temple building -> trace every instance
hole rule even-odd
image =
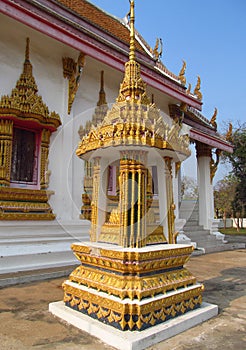
[[[119,96],[119,87],[122,82],[129,51],[130,19],[124,13],[120,19],[110,15],[86,0],[38,0],[34,2],[22,0],[0,0],[0,71],[1,75],[0,98],[0,249],[2,273],[69,265],[77,263],[69,247],[75,241],[85,241],[92,234],[93,220],[101,220],[100,241],[114,243],[121,237],[120,244],[128,246],[129,242],[124,242],[124,234],[114,237],[110,232],[110,225],[117,225],[119,218],[118,207],[122,193],[120,181],[124,175],[117,155],[110,154],[110,165],[106,168],[104,176],[106,196],[98,197],[107,219],[104,226],[101,213],[94,213],[92,198],[96,176],[90,153],[81,161],[75,154],[80,138],[82,144],[80,150],[83,155],[83,139],[90,132],[91,139],[86,141],[92,148],[96,141],[104,142],[94,130],[103,123],[112,103],[123,100],[127,92],[123,83]],[[207,119],[202,113],[202,97],[200,76],[194,89],[186,81],[185,73],[186,67],[185,61],[177,74],[170,72],[161,59],[161,42],[157,40],[156,46],[152,49],[139,33],[135,30],[135,59],[141,66],[141,84],[147,84],[147,95],[152,97],[150,102],[158,111],[160,119],[156,119],[156,111],[152,110],[146,123],[152,123],[153,134],[157,135],[154,146],[159,147],[158,137],[172,145],[179,156],[165,159],[166,167],[160,173],[160,165],[154,154],[146,169],[142,169],[133,192],[138,190],[139,179],[144,179],[147,201],[137,209],[144,212],[149,208],[148,221],[149,233],[149,244],[181,241],[190,243],[189,232],[185,232],[185,220],[180,211],[181,164],[190,155],[187,142],[195,144],[196,152],[199,196],[197,224],[202,234],[217,244],[218,240],[213,234],[216,230],[213,201],[213,178],[218,167],[220,152],[233,152],[232,144],[217,132],[216,111],[212,117]],[[148,134],[141,130],[128,129],[128,138],[138,133],[137,140],[145,140],[146,145],[151,142]],[[144,162],[145,154],[136,155],[133,146],[131,158]],[[124,218],[134,225],[136,213],[133,209],[131,218]],[[178,132],[183,135],[183,142],[176,144]],[[165,217],[159,217],[164,208],[167,213]],[[128,159],[128,155],[121,154],[120,158]],[[132,245],[136,244],[133,234]],[[198,242],[193,234],[192,241]],[[95,235],[98,228],[94,225]],[[121,118],[124,122],[124,110]],[[115,121],[112,115],[112,126]]]

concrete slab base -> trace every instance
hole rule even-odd
[[[60,301],[49,304],[49,311],[54,315],[72,325],[98,338],[105,343],[120,350],[142,350],[146,348],[162,341],[178,334],[217,315],[218,313],[218,306],[213,304],[203,303],[199,309],[190,311],[183,315],[158,325],[152,327],[140,332],[121,331],[116,329],[111,326],[106,325],[77,311],[65,306],[64,302]]]

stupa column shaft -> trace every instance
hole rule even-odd
[[[174,213],[175,207],[173,199],[173,194],[172,173],[172,158],[168,157],[165,157],[164,159],[166,167],[166,172],[165,170],[166,178],[166,187],[167,199],[166,197],[167,205],[167,210],[168,230],[168,240],[170,244],[174,244],[175,242],[175,230],[174,225],[175,217]]]
[[[141,247],[146,245],[146,221],[145,216],[146,212],[147,186],[147,171],[142,161],[146,158],[147,152],[137,151],[130,151],[126,152],[122,152],[120,163],[120,180],[119,184],[120,188],[120,201],[121,215],[120,220],[121,224],[120,235],[120,244],[124,247]]]
[[[166,169],[164,160],[160,157],[157,162],[157,169],[158,189],[159,206],[160,220],[160,224],[163,228],[164,233],[168,241],[167,231],[168,232],[167,208],[167,204],[166,197],[167,196],[166,189]]]
[[[91,215],[91,219],[90,242],[96,242],[99,236],[101,227],[104,222],[105,218],[105,196],[103,190],[106,180],[102,175],[102,166],[103,168],[102,159],[99,157],[94,158],[93,175],[93,181],[92,200],[91,204],[92,210]]]

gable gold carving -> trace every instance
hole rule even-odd
[[[51,126],[56,129],[61,123],[60,118],[58,114],[54,112],[50,113],[48,107],[43,101],[41,96],[37,94],[38,90],[32,71],[32,66],[29,59],[29,38],[27,38],[25,59],[23,67],[23,71],[20,76],[16,84],[16,86],[12,91],[10,96],[4,95],[1,97],[0,104],[0,112],[3,114],[13,114],[20,120],[34,120],[38,122],[42,125]]]
[[[69,80],[68,89],[68,114],[72,113],[71,112],[71,109],[78,90],[82,72],[85,62],[85,56],[86,55],[81,52],[80,53],[77,62],[75,62],[72,58],[68,57],[64,57],[62,60],[63,62],[63,76]]]

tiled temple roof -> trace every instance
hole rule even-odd
[[[85,0],[57,0],[57,1],[83,18],[83,19],[88,21],[102,30],[106,32],[128,45],[129,43],[129,25],[122,19],[116,17],[104,11],[104,10]],[[137,50],[144,54],[155,61],[149,45],[140,34],[136,30],[136,40],[135,44]],[[168,70],[162,62],[158,61],[154,65],[156,70],[172,79],[179,83],[178,76]]]
[[[57,0],[57,1],[76,13],[103,30],[103,31],[107,32],[121,41],[129,45],[129,29],[123,24],[121,20],[111,15],[89,2],[85,0]],[[144,50],[139,43],[136,43],[136,48],[140,51],[144,52]]]

